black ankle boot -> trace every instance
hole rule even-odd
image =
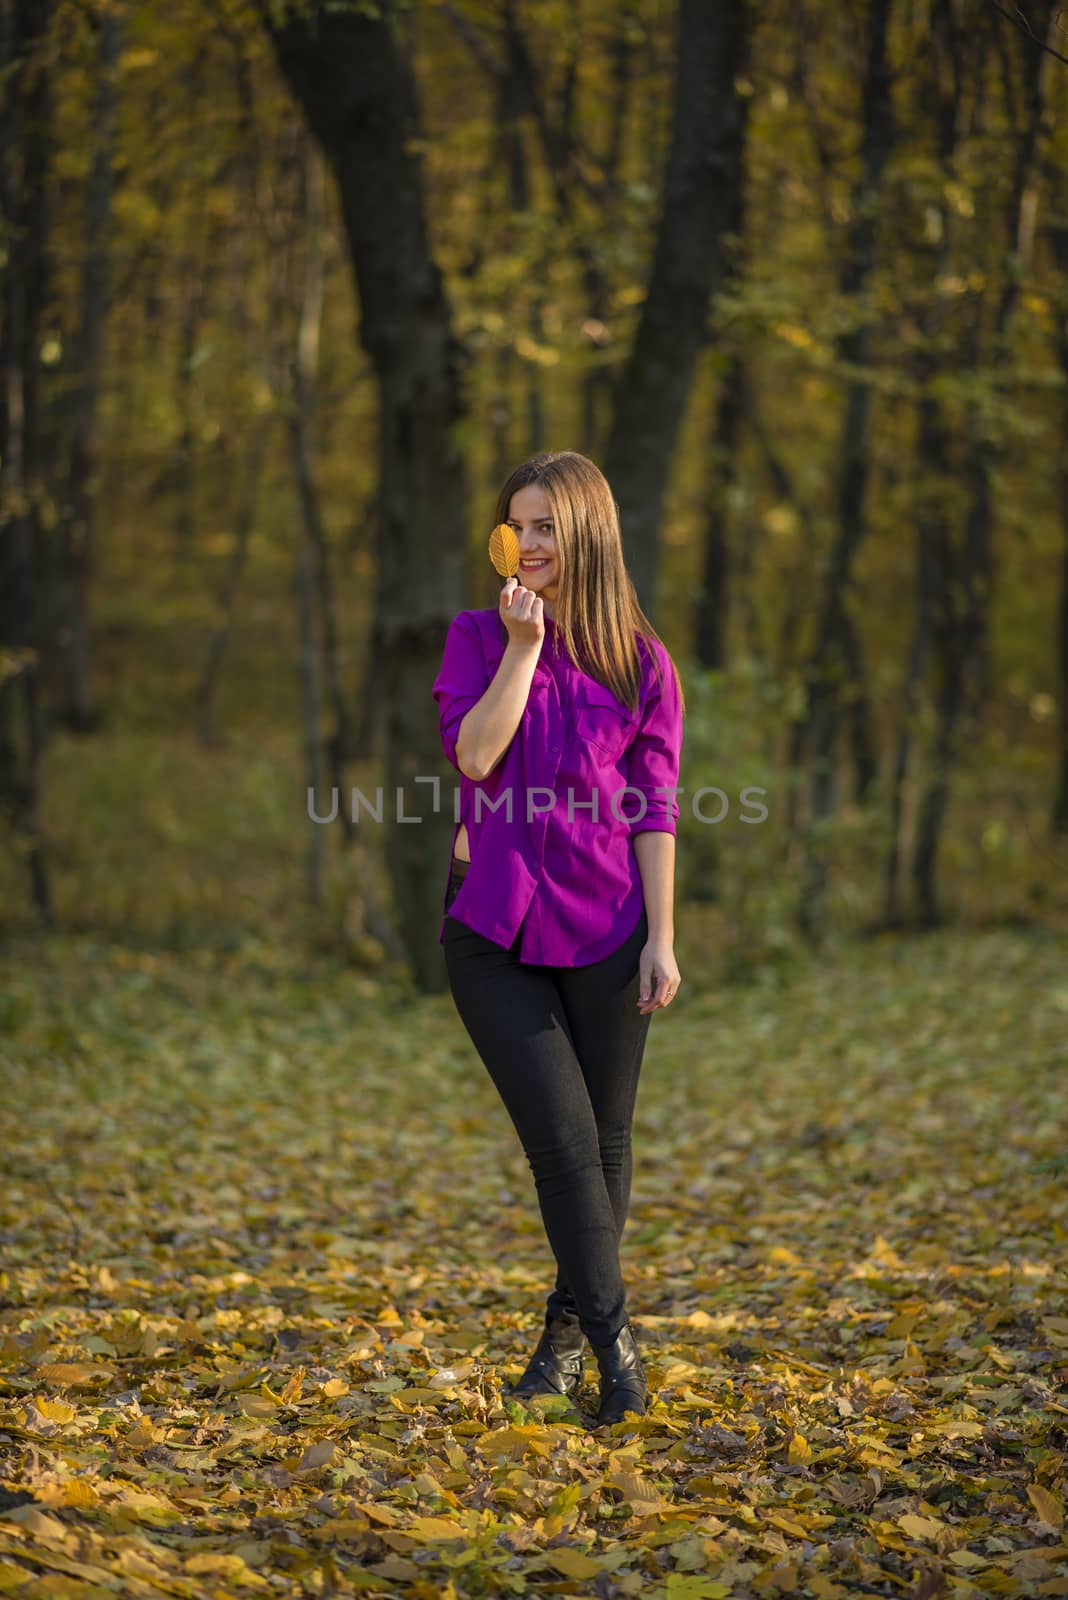
[[[512,1397],[523,1398],[539,1394],[565,1393],[572,1396],[584,1378],[584,1334],[577,1323],[567,1323],[547,1316],[540,1340],[522,1376],[508,1392]]]
[[[634,1333],[628,1320],[618,1332],[614,1341],[609,1346],[599,1346],[590,1341],[601,1375],[599,1408],[597,1418],[598,1425],[617,1422],[628,1410],[644,1415],[648,1391],[644,1372]]]

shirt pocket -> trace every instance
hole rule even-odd
[[[587,679],[578,686],[576,721],[576,729],[579,740],[594,747],[602,757],[616,762],[631,742],[637,729],[638,715],[620,702],[609,688],[592,679]]]

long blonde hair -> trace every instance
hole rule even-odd
[[[641,669],[637,639],[662,641],[639,604],[633,583],[625,566],[617,503],[602,472],[587,456],[575,451],[550,451],[531,455],[511,472],[498,495],[493,526],[508,520],[512,494],[532,484],[541,487],[551,508],[560,573],[554,621],[557,635],[575,665],[610,688],[619,700],[637,712]],[[685,711],[682,685],[675,663],[664,647],[677,687],[680,703]],[[648,650],[659,679],[660,669],[656,653]]]

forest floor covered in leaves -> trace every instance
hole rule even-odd
[[[502,1398],[535,1343],[554,1271],[525,1156],[446,994],[416,999],[324,961],[321,971],[283,949],[167,954],[61,938],[14,953],[0,1014],[0,1593],[20,1596],[369,1594],[460,1597],[539,1593],[689,1597],[1068,1595],[1064,1452],[1068,1434],[1068,1190],[1065,1179],[1068,986],[1063,937],[1005,929],[853,943],[783,979],[726,988],[689,982],[674,1011],[653,1017],[638,1098],[631,1211],[622,1251],[629,1303],[652,1391],[648,1414],[597,1431],[593,1354],[580,1404]]]

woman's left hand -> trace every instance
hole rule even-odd
[[[640,985],[638,1006],[640,1014],[645,1015],[654,1010],[670,1004],[678,990],[681,981],[673,950],[673,941],[650,938],[642,949],[640,957]]]

